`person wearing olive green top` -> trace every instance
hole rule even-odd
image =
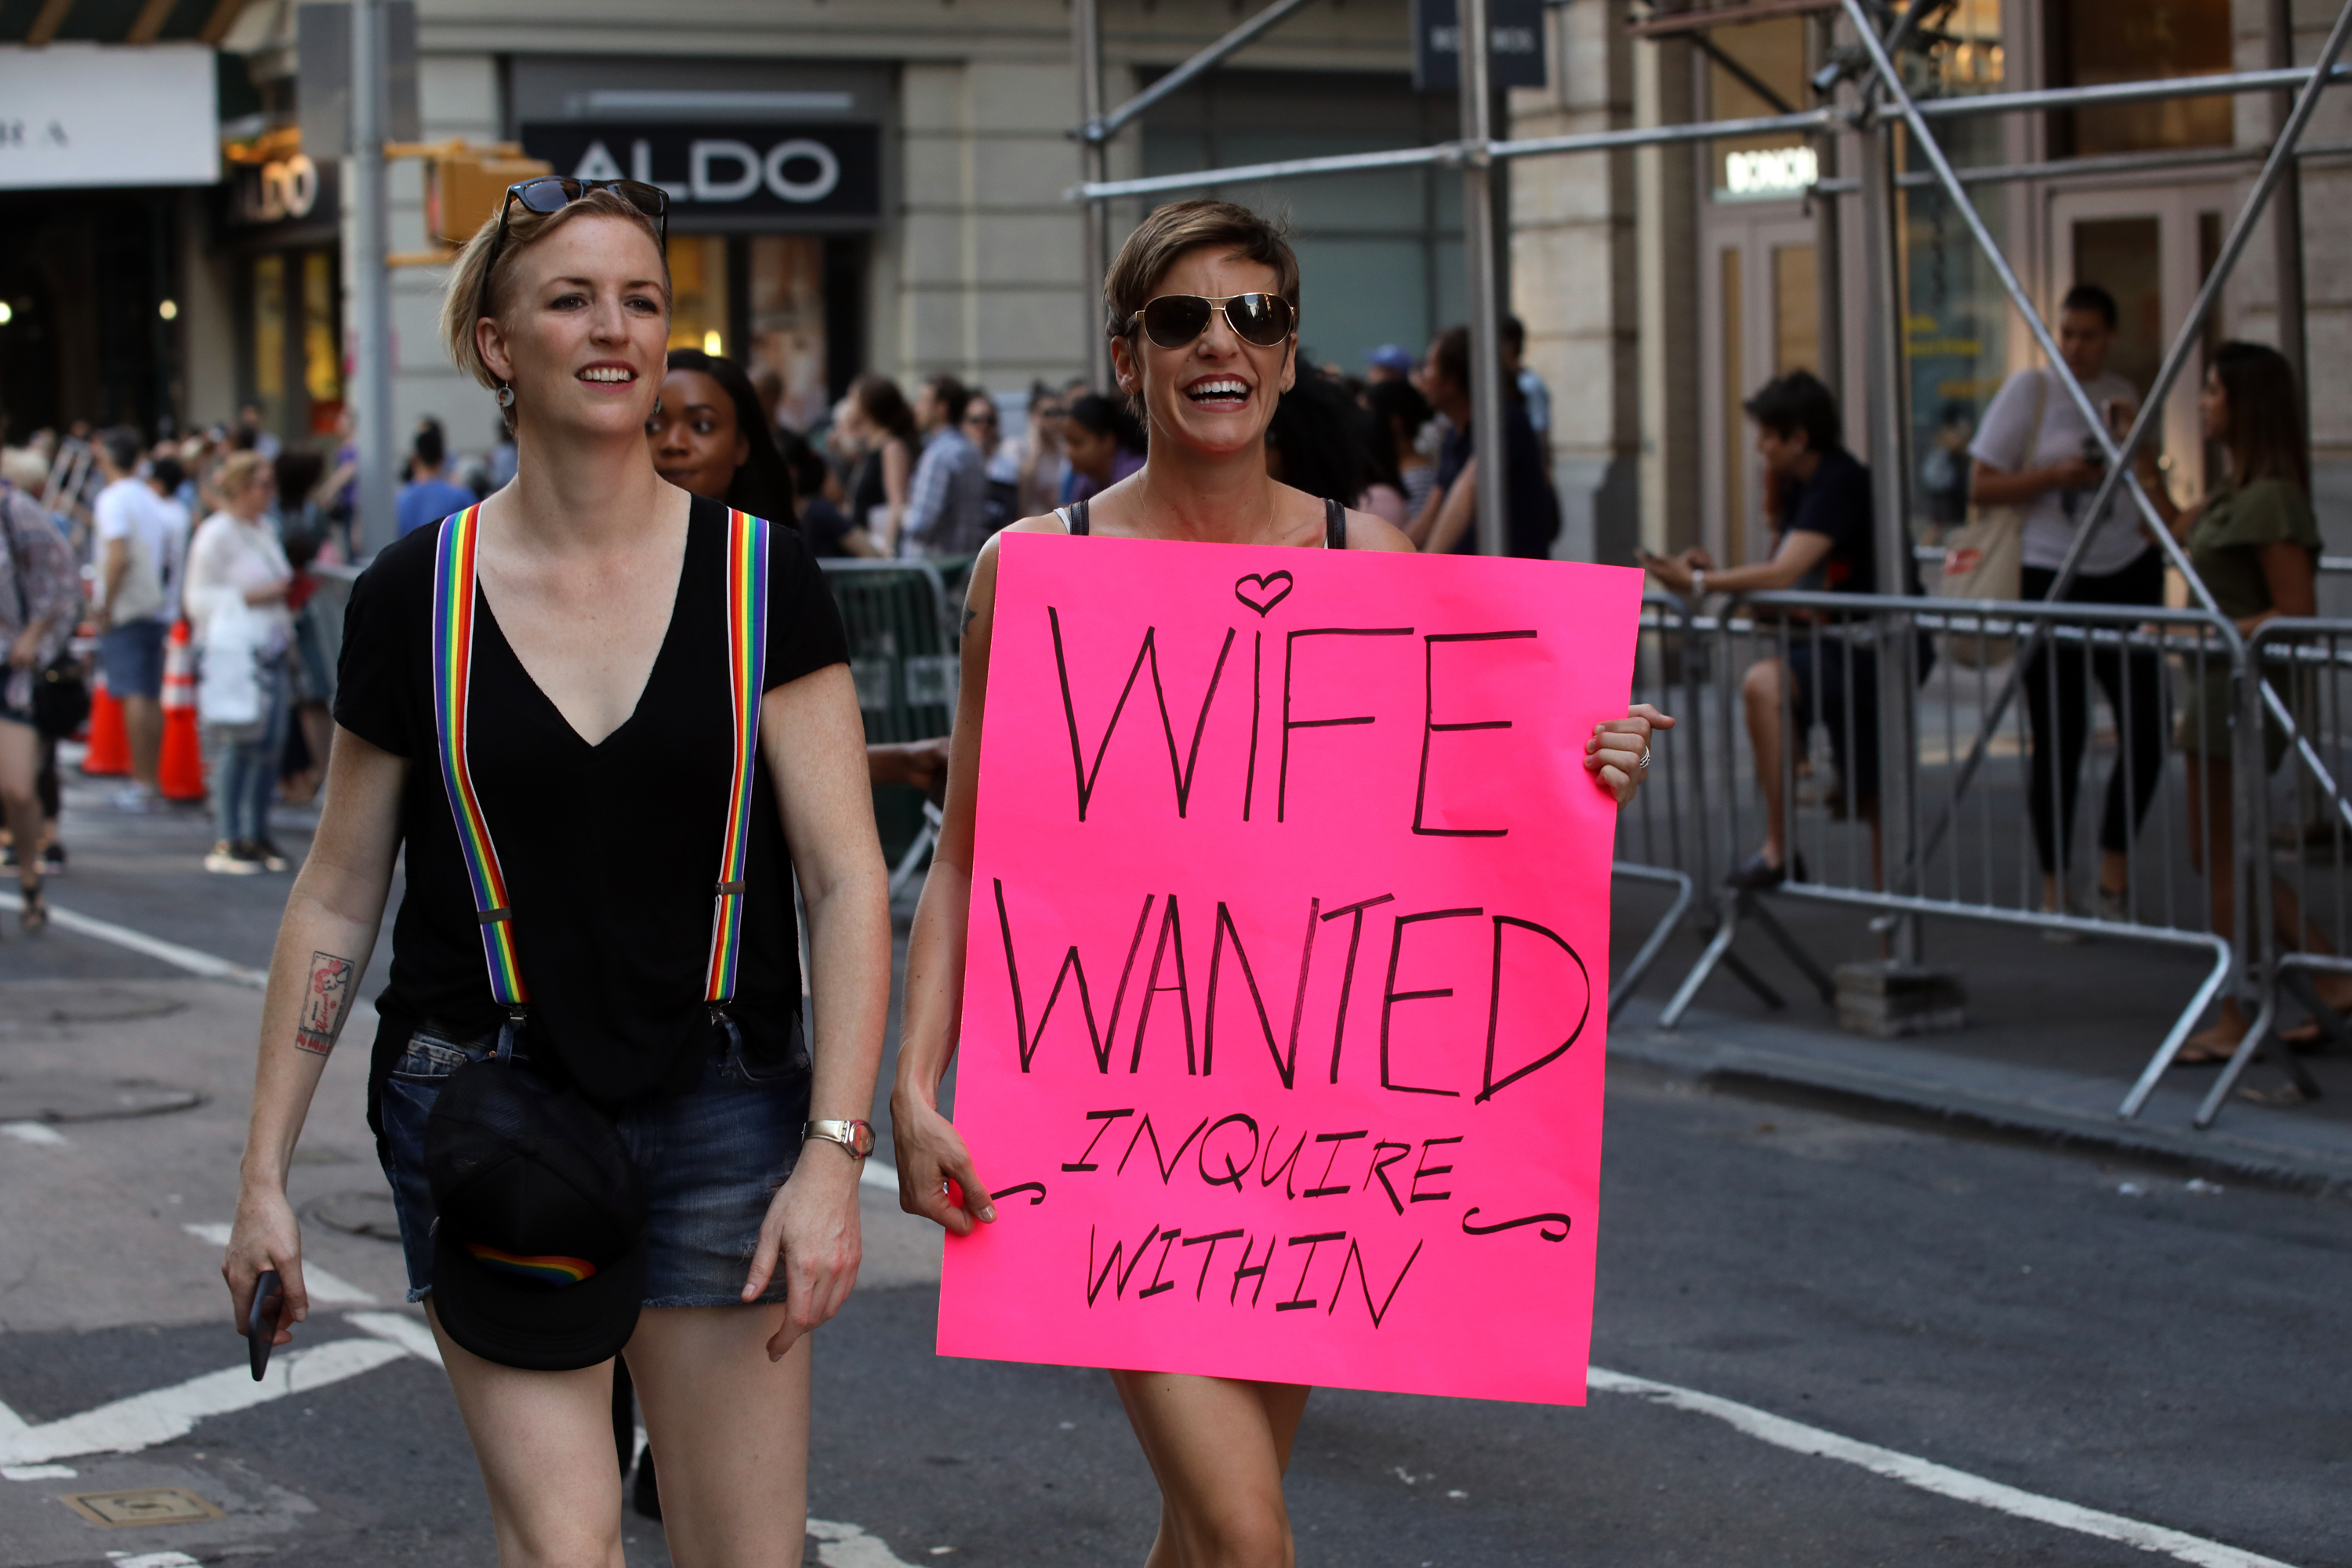
[[[2176,511],[2159,486],[2150,491],[2218,607],[2247,637],[2270,618],[2313,616],[2322,541],[2309,497],[2309,466],[2293,373],[2283,354],[2266,346],[2231,341],[2218,348],[2198,399],[2203,437],[2225,449],[2229,478],[2203,500]],[[2211,930],[2233,938],[2236,893],[2231,767],[2232,706],[2231,672],[2227,663],[2210,659],[2189,689],[2178,738],[2188,765],[2189,858],[2209,877]],[[2201,1065],[2228,1061],[2250,1026],[2235,997],[2223,998],[2215,1025],[2189,1037],[2175,1064]],[[2284,880],[2273,881],[2279,929],[2315,952],[2331,952],[2318,929],[2304,921],[2293,891]],[[2352,977],[2314,974],[2324,1003],[2340,1012],[2352,1008]],[[2264,715],[2265,773],[2276,769],[2288,746],[2284,727]],[[2317,1038],[2316,1024],[2281,1037]]]

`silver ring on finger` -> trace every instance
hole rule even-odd
[[[1637,765],[1643,770],[1650,767],[1652,759],[1651,754],[1651,749],[1645,745]]]

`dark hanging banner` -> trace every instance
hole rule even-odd
[[[1547,80],[1542,0],[1489,0],[1486,6],[1490,37],[1490,80],[1496,89],[1543,86]],[[1457,0],[1412,0],[1412,16],[1414,43],[1413,86],[1420,92],[1458,91],[1460,37]]]
[[[881,212],[879,129],[872,124],[814,124],[700,122],[654,124],[554,121],[523,124],[520,136],[527,155],[551,163],[556,174],[588,179],[633,179],[663,186],[671,195],[673,218],[687,222],[782,217],[831,220],[828,226],[866,226],[879,222]]]

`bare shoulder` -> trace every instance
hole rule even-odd
[[[1350,509],[1347,513],[1347,545],[1349,550],[1413,552],[1417,548],[1402,531],[1378,516]]]

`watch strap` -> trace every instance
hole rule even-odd
[[[875,1139],[871,1123],[862,1119],[841,1119],[837,1120],[813,1120],[803,1123],[802,1135],[803,1141],[819,1140],[836,1142],[853,1157],[861,1160],[870,1156],[875,1147]]]

